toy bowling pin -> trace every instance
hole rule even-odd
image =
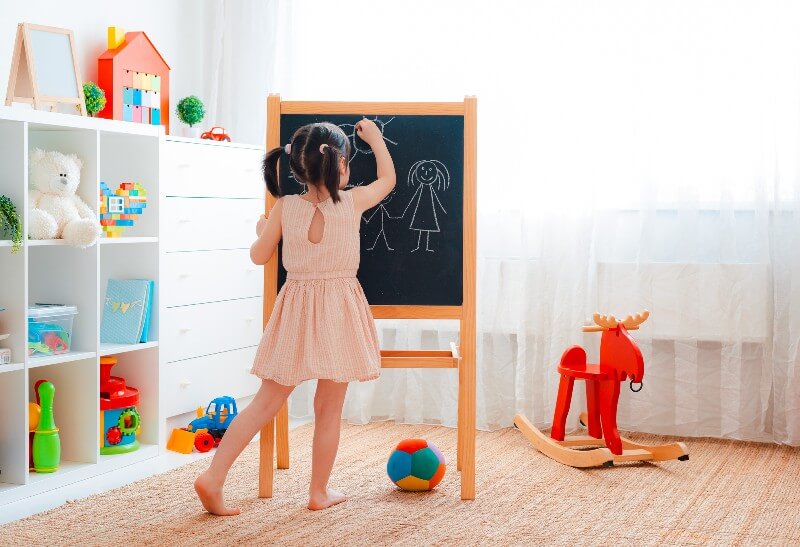
[[[53,406],[55,387],[51,382],[45,381],[38,384],[38,392],[41,408],[40,420],[34,435],[32,450],[35,471],[41,473],[48,473],[56,471],[59,467],[61,450],[59,431],[55,424]]]

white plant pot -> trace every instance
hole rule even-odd
[[[182,128],[182,136],[189,138],[199,138],[201,133],[200,128],[197,126],[192,127],[183,125]]]

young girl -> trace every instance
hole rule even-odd
[[[396,177],[393,162],[379,129],[372,120],[363,119],[356,126],[357,134],[372,147],[377,165],[377,180],[371,184],[343,191],[349,180],[350,142],[340,128],[328,123],[309,124],[298,129],[287,146],[270,150],[264,161],[263,170],[268,191],[278,199],[267,218],[262,215],[256,226],[258,238],[251,248],[251,260],[259,266],[268,262],[283,238],[283,264],[287,271],[287,279],[278,295],[251,370],[262,379],[262,385],[252,401],[231,424],[217,450],[209,468],[195,480],[195,489],[206,511],[218,515],[236,515],[240,510],[224,505],[223,486],[231,465],[257,432],[274,417],[296,385],[308,379],[318,379],[314,403],[315,421],[308,509],[324,509],[346,500],[343,494],[327,487],[338,448],[342,407],[349,381],[369,381],[380,376],[379,347],[372,314],[356,275],[360,258],[360,224],[362,212],[380,203],[395,187]],[[295,178],[307,186],[306,194],[284,196],[278,180],[277,165],[281,154],[288,154],[290,167]]]

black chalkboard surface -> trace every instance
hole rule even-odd
[[[371,305],[405,305],[462,306],[464,117],[452,115],[375,115],[365,112],[364,116],[374,120],[382,131],[396,168],[397,182],[395,189],[379,206],[364,212],[361,225],[361,259],[358,277]],[[354,125],[362,116],[332,115],[282,114],[280,124],[280,144],[287,144],[295,130],[306,124],[326,121],[340,126],[350,138],[352,151],[350,161],[350,187],[370,183],[376,179],[376,164],[370,148],[355,133]],[[281,186],[286,193],[302,193],[305,189],[290,176],[288,161],[284,155],[280,165]],[[278,273],[278,287],[283,286],[287,272],[280,263]]]

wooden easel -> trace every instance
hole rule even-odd
[[[21,102],[31,104],[36,110],[46,106],[52,111],[60,104],[74,106],[82,116],[87,116],[80,74],[78,66],[73,33],[69,30],[46,26],[23,23],[19,23],[13,52],[5,105],[9,106],[14,102]],[[70,51],[70,55],[75,81],[76,96],[67,96],[67,94],[53,94],[46,90],[42,90],[37,75],[37,68],[32,49],[30,31],[67,35]]]
[[[282,102],[279,95],[271,94],[267,101],[267,150],[280,146],[280,122],[282,114],[359,115],[455,115],[464,117],[463,242],[463,297],[461,306],[382,305],[371,307],[375,319],[458,319],[460,323],[460,345],[451,344],[451,350],[381,350],[381,364],[383,368],[451,368],[459,370],[457,467],[461,474],[461,499],[470,500],[475,498],[476,340],[476,258],[477,98],[467,96],[463,102],[446,103]],[[273,457],[277,448],[277,468],[285,469],[289,468],[288,423],[288,408],[285,404],[275,418],[262,429],[260,439],[259,497],[271,497],[273,486]],[[268,321],[277,295],[278,271],[278,259],[275,255],[265,267],[264,306],[264,325]],[[267,211],[272,208],[276,200],[268,194]]]

